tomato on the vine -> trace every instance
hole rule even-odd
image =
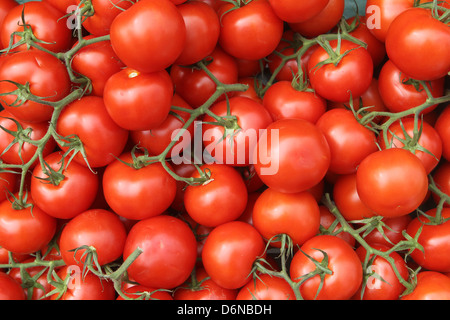
[[[416,283],[413,290],[402,296],[400,300],[441,300],[450,300],[450,278],[446,275],[442,273],[434,271],[429,271],[425,270],[419,272],[416,277]]]
[[[10,276],[7,273],[0,271],[0,300],[25,300],[26,296],[24,291],[20,284]]]
[[[278,17],[286,22],[295,23],[302,22],[308,20],[312,18],[321,12],[325,7],[328,4],[329,0],[308,1],[286,0],[269,0],[270,4]]]
[[[295,294],[291,286],[285,279],[267,274],[259,275],[257,279],[250,279],[239,291],[236,297],[236,300],[295,300],[296,298]]]

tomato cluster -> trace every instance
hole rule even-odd
[[[365,14],[344,18],[345,0],[300,1],[296,0],[41,0],[19,4],[12,0],[2,0],[0,7],[0,184],[0,299],[124,300],[129,299],[193,300],[393,300],[450,299],[450,110],[447,83],[450,66],[450,1],[366,0]]]

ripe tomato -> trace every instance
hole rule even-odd
[[[182,16],[186,27],[186,43],[184,49],[176,60],[174,64],[183,65],[191,65],[205,58],[212,53],[216,46],[219,38],[220,28],[220,23],[216,12],[212,7],[205,3],[198,1],[193,2],[189,2],[176,6]]]
[[[312,123],[302,119],[281,119],[270,124],[260,138],[254,153],[255,157],[254,162],[255,171],[263,182],[269,187],[280,192],[295,193],[307,190],[315,186],[324,178],[330,163],[330,150],[325,137],[319,129]]]
[[[225,164],[214,164],[206,164],[200,167],[201,170],[210,173],[210,181],[201,185],[190,185],[185,189],[184,200],[185,209],[192,219],[201,225],[213,227],[237,219],[244,211],[246,207],[248,199],[247,189],[242,177],[236,169]],[[199,172],[195,171],[190,177],[199,178],[200,176]]]
[[[263,97],[263,105],[270,113],[274,121],[286,118],[298,118],[310,121],[312,123],[316,123],[319,118],[325,113],[327,107],[326,100],[308,89],[303,90],[299,90],[293,86],[291,82],[286,80],[281,80],[276,82],[268,88]]]
[[[312,18],[321,12],[325,7],[328,4],[329,0],[324,0],[307,2],[303,2],[292,0],[269,0],[270,4],[277,16],[281,19],[286,22],[295,23],[302,22],[308,20]]]
[[[124,163],[133,164],[132,153],[125,153],[106,167],[103,177],[103,193],[108,204],[114,212],[123,217],[134,220],[140,220],[159,215],[165,212],[173,201],[176,193],[176,182],[159,162],[153,163],[138,169]]]
[[[54,102],[62,99],[69,93],[71,85],[67,70],[64,64],[58,59],[50,54],[43,51],[35,50],[19,52],[10,55],[4,60],[0,68],[0,79],[7,79],[23,85],[29,84],[29,90],[32,94],[45,100]],[[20,97],[12,92],[19,88],[13,83],[2,81],[0,84],[0,93],[12,93],[7,95],[2,96],[0,100],[4,108],[20,120],[28,122],[42,122],[50,120],[54,108],[50,106],[29,100],[25,100],[20,106],[13,106],[15,100]]]
[[[249,280],[243,287],[239,289],[239,293],[237,295],[236,300],[296,300],[295,294],[293,290],[287,281],[282,278],[266,274],[258,275],[258,278]]]
[[[390,247],[392,247],[401,241],[406,240],[403,234],[403,232],[411,221],[412,217],[409,215],[398,216],[400,217],[387,218],[383,217],[380,222],[385,225],[382,227],[382,231],[375,229],[369,233],[364,236],[365,241],[370,244],[375,243]]]
[[[437,131],[441,138],[442,144],[442,156],[445,160],[450,161],[450,105],[446,105],[440,113],[435,123],[434,127],[436,131]]]
[[[334,235],[341,238],[347,242],[354,248],[357,240],[348,232],[339,231],[341,229],[342,227],[340,223],[336,223],[336,217],[332,214],[328,208],[323,205],[319,205],[320,215],[320,234],[328,234],[328,232],[334,233],[338,231],[340,232]],[[336,225],[334,229],[330,229],[332,225]],[[325,232],[323,229],[329,230]]]
[[[312,194],[307,191],[296,193],[283,193],[268,188],[262,192],[256,201],[253,208],[252,221],[253,225],[266,240],[274,240],[273,237],[283,234],[287,234],[291,239],[294,245],[301,245],[306,241],[318,233],[320,224],[320,213],[319,206]],[[281,241],[273,241],[269,244],[274,247],[281,247]]]
[[[448,276],[438,272],[425,270],[417,273],[417,283],[413,291],[401,297],[401,300],[450,300],[450,279]]]
[[[156,300],[173,300],[173,298],[169,292],[163,290],[155,289],[140,285],[134,285],[123,290],[123,292],[127,298],[132,299]],[[125,298],[119,295],[116,300],[125,300]]]
[[[389,28],[386,37],[386,49],[389,59],[398,66],[400,70],[410,77],[419,80],[433,80],[445,77],[450,70],[450,32],[448,25],[433,17],[432,10],[423,8],[413,8],[404,11],[395,18]],[[421,39],[428,39],[425,42]]]
[[[2,25],[3,21],[10,10],[11,10],[16,6],[19,4],[14,0],[5,0],[1,2],[0,7],[0,26]],[[0,34],[0,49],[2,49],[4,48],[2,44],[1,37],[1,31]]]
[[[238,79],[238,83],[247,85],[249,87],[244,91],[238,91],[232,92],[233,96],[244,96],[252,99],[259,103],[262,103],[262,99],[260,95],[258,87],[260,84],[259,78],[258,80],[256,76],[250,76],[246,77],[239,77]]]
[[[73,5],[77,5],[77,0],[43,0],[41,1],[46,2],[53,6],[59,10],[63,13],[67,13],[66,12],[69,6]]]
[[[0,271],[0,300],[26,300],[26,296],[24,291],[20,284],[10,276],[4,272]]]
[[[127,269],[129,276],[141,285],[157,288],[171,289],[180,285],[185,282],[191,273],[196,262],[197,254],[197,243],[193,232],[185,222],[177,218],[166,215],[162,215],[138,221],[130,231],[126,240],[122,258],[127,259],[129,255],[139,247],[143,251],[134,262]]]
[[[290,276],[293,281],[300,281],[311,272],[315,271],[316,267],[307,255],[319,262],[326,263],[325,268],[329,269],[332,273],[323,274],[323,286],[319,287],[321,279],[318,273],[300,285],[300,290],[302,297],[306,300],[349,300],[357,291],[362,282],[363,272],[360,260],[358,256],[351,246],[344,240],[335,236],[329,235],[318,235],[305,242],[301,247],[301,251],[297,251],[293,256],[290,267]],[[328,258],[325,260],[324,252]]]
[[[236,122],[232,121],[228,127],[226,126],[211,124],[216,122],[215,118],[207,114],[203,118],[202,131],[203,143],[207,152],[214,158],[215,162],[235,166],[247,166],[251,164],[253,157],[253,151],[261,133],[272,121],[270,114],[261,103],[259,103],[248,97],[233,97],[229,99],[220,101],[210,107],[210,111],[217,116],[224,118],[228,116],[232,116],[236,117]]]
[[[331,151],[331,159],[329,171],[338,174],[348,174],[356,172],[358,166],[367,156],[378,150],[377,139],[375,133],[358,122],[355,117],[352,111],[340,108],[326,111],[317,121],[316,126],[322,131],[326,138]]]
[[[66,106],[62,111],[58,119],[56,126],[56,130],[64,142],[67,142],[67,137],[77,135],[82,142],[86,156],[86,160],[81,153],[77,153],[73,160],[84,165],[88,163],[91,168],[97,168],[105,166],[115,160],[123,151],[128,140],[128,130],[117,125],[109,115],[107,111],[102,98],[95,96],[83,96],[82,98],[75,101]],[[62,150],[67,151],[69,147],[59,144]]]
[[[106,109],[111,118],[121,127],[127,130],[146,130],[155,128],[162,124],[167,117],[169,113],[171,105],[174,87],[171,78],[166,70],[157,71],[149,73],[143,73],[131,68],[125,68],[111,76],[106,82],[103,93],[103,98]]]
[[[265,57],[274,51],[281,39],[283,32],[283,22],[275,13],[267,0],[254,0],[230,11],[235,5],[230,3],[222,5],[219,9],[218,13],[221,23],[219,43],[222,48],[231,55],[239,59],[257,60]]]
[[[202,260],[204,267],[210,278],[220,286],[229,289],[238,289],[245,285],[251,278],[251,271],[255,260],[264,255],[264,251],[265,245],[263,239],[257,230],[251,225],[241,221],[232,221],[220,225],[214,228],[207,237],[202,252]]]
[[[433,179],[438,189],[444,193],[450,196],[450,163],[446,161],[442,161],[437,167],[432,174]],[[437,194],[433,193],[432,192],[432,196],[435,202],[438,203],[440,199]],[[450,207],[449,203],[445,202],[443,206]]]
[[[361,163],[356,173],[357,192],[363,203],[377,214],[386,217],[394,217],[408,214],[415,210],[421,205],[427,194],[428,190],[428,179],[426,171],[420,159],[409,151],[399,148],[392,148],[375,152],[366,157]]]
[[[18,182],[17,175],[14,173],[5,171],[1,171],[3,172],[0,172],[0,202],[4,201],[7,197],[9,194],[17,192],[16,191],[16,187],[17,187],[19,183]]]
[[[8,12],[4,19],[0,29],[2,45],[7,49],[12,38],[14,44],[21,40],[21,36],[12,34],[15,32],[20,32],[24,31],[22,16],[23,15],[25,19],[25,24],[29,25],[35,37],[42,42],[37,42],[40,46],[53,52],[64,52],[70,48],[72,44],[72,31],[66,26],[67,18],[63,17],[63,13],[48,3],[39,1],[30,1],[16,6]],[[23,44],[17,47],[13,50],[27,50],[27,45]]]
[[[184,49],[186,40],[186,27],[182,16],[173,3],[168,0],[144,0],[136,3],[126,10],[117,15],[111,24],[110,31],[110,36],[111,44],[118,57],[129,67],[142,72],[151,72],[160,71],[170,66],[178,57]]]
[[[0,246],[14,253],[26,254],[33,253],[40,250],[50,242],[56,231],[56,219],[48,215],[37,206],[29,207],[17,210],[13,208],[11,201],[8,199],[0,203]],[[29,204],[31,202],[28,198]]]
[[[185,212],[184,201],[184,196],[185,188],[187,185],[185,182],[176,180],[177,188],[175,198],[170,207],[178,212]],[[192,163],[182,163],[178,164],[172,164],[172,168],[175,174],[179,175],[177,176],[188,178],[197,170],[195,165]]]
[[[318,95],[328,100],[339,102],[348,102],[351,97],[359,97],[368,89],[371,84],[373,76],[373,64],[371,56],[365,48],[359,47],[354,43],[347,40],[341,40],[340,52],[336,54],[342,54],[347,53],[339,62],[337,65],[331,63],[316,67],[319,63],[324,61],[330,57],[323,47],[319,47],[312,53],[307,65],[309,79],[312,87]],[[337,50],[337,40],[333,40],[329,42],[333,50]]]

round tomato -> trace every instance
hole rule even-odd
[[[0,7],[0,26],[2,25],[3,21],[10,10],[11,10],[16,6],[19,4],[14,0],[5,0],[1,2]],[[0,49],[2,49],[4,48],[2,44],[1,37],[1,31],[0,34]]]
[[[111,44],[118,57],[122,61],[129,67],[142,72],[151,72],[160,71],[170,66],[179,56],[185,47],[186,37],[186,27],[182,16],[175,5],[170,0],[144,0],[136,3],[126,10],[118,14],[111,24],[110,31],[110,36]]]
[[[369,233],[364,235],[364,239],[367,243],[371,244],[376,243],[385,246],[392,247],[401,241],[406,240],[403,233],[413,218],[409,215],[404,215],[399,217],[387,218],[383,217],[380,221],[381,230],[377,227]]]
[[[63,13],[67,13],[66,12],[69,6],[73,5],[77,5],[77,0],[43,0],[41,1],[46,2],[50,4],[59,10]]]
[[[450,196],[450,163],[446,161],[443,161],[438,165],[436,169],[432,174],[432,176],[437,188],[442,192],[449,196]],[[438,195],[432,192],[432,196],[436,203],[439,203],[440,199]],[[443,206],[450,207],[449,203],[445,202]]]
[[[266,274],[258,275],[258,278],[249,280],[243,287],[239,289],[239,293],[237,295],[236,300],[296,300],[295,294],[292,288],[287,281],[282,278]]]
[[[363,276],[362,266],[359,257],[350,245],[344,240],[335,236],[329,235],[318,235],[306,241],[294,255],[290,265],[290,276],[293,281],[303,282],[300,286],[300,290],[302,297],[306,300],[348,300],[356,293],[362,282]],[[329,271],[323,271],[310,277],[307,276],[316,270],[316,265],[309,259],[314,259]],[[323,281],[323,285],[321,287],[321,281]]]
[[[191,273],[195,265],[197,256],[197,242],[192,231],[184,221],[167,215],[162,215],[138,221],[131,229],[126,240],[122,258],[127,259],[138,247],[143,251],[127,269],[128,275],[137,282],[142,285],[157,288],[171,289],[180,285],[185,282]]]
[[[220,286],[229,289],[238,289],[245,285],[251,278],[251,273],[255,260],[263,256],[265,247],[264,240],[256,229],[251,225],[241,221],[232,221],[220,225],[214,228],[207,237],[202,252],[202,260],[204,267],[210,278]]]
[[[16,173],[6,171],[2,171],[1,173],[0,171],[0,202],[4,201],[7,197],[9,194],[17,192],[16,191],[16,187],[19,185]]]
[[[427,195],[428,189],[428,179],[426,171],[420,159],[408,150],[397,148],[392,148],[375,152],[366,157],[361,163],[356,173],[357,192],[361,200],[366,206],[377,214],[386,217],[394,217],[409,214],[418,208],[422,203]]]
[[[140,220],[162,214],[169,208],[175,197],[177,185],[175,180],[166,170],[161,163],[157,162],[149,164],[140,168],[135,168],[131,165],[133,161],[131,153],[125,153],[106,167],[103,177],[103,193],[108,204],[114,212],[123,217],[134,220]]]
[[[445,160],[450,161],[450,105],[446,105],[443,109],[439,115],[435,123],[434,127],[437,132],[441,138],[442,144],[442,156]]]
[[[174,87],[171,78],[166,70],[157,71],[150,73],[143,73],[131,68],[125,68],[111,76],[106,82],[103,93],[103,98],[106,109],[111,118],[121,127],[127,130],[146,130],[155,128],[162,124],[167,117],[169,113],[171,105]]]
[[[438,272],[425,270],[418,273],[416,277],[416,284],[413,291],[401,297],[401,300],[450,300],[450,279],[448,276]]]
[[[20,284],[10,276],[4,272],[0,271],[0,300],[26,300],[26,296],[24,291]]]
[[[302,22],[308,20],[312,18],[321,12],[325,7],[328,4],[329,0],[310,1],[282,0],[269,0],[270,4],[277,16],[281,19],[286,22],[295,23]]]
[[[320,215],[320,234],[332,234],[337,237],[341,238],[347,242],[353,247],[355,247],[356,241],[352,234],[347,232],[341,231],[342,227],[340,223],[336,223],[336,218],[331,212],[328,208],[323,205],[319,205]],[[334,229],[330,229],[334,225]]]
[[[263,134],[261,135],[254,153],[255,157],[254,162],[255,171],[263,182],[269,187],[280,192],[295,193],[307,190],[317,185],[325,176],[328,170],[330,163],[330,149],[325,137],[322,133],[315,125],[308,121],[301,119],[282,119],[274,122],[268,126]]]

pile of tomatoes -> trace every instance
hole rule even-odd
[[[0,263],[0,299],[122,300],[127,299],[202,300],[349,300],[450,299],[450,96],[446,86],[450,69],[450,1],[366,0],[364,14],[344,19],[345,0],[136,0],[43,0],[19,4],[12,0],[2,0],[0,7]]]

